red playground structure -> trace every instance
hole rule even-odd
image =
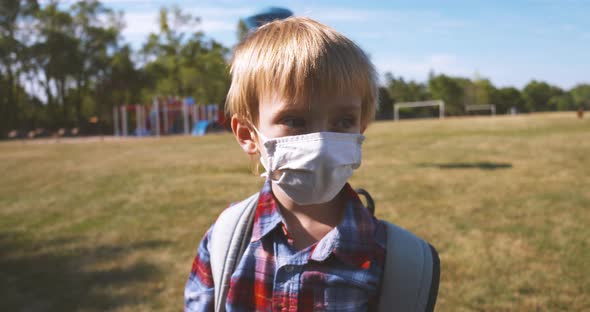
[[[222,129],[225,122],[225,115],[217,104],[197,105],[192,97],[181,98],[176,96],[169,97],[154,97],[152,105],[130,104],[117,106],[113,108],[114,136],[148,136],[152,135],[156,136],[173,134],[198,135],[204,134],[204,131],[195,131],[198,125],[213,126],[213,128]],[[135,130],[130,135],[129,130],[129,123],[135,123]]]

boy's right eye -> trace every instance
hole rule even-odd
[[[281,120],[281,124],[282,124],[290,128],[296,129],[300,129],[305,127],[305,119],[300,117],[286,117]]]

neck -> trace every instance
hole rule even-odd
[[[285,193],[273,184],[272,187],[273,192],[280,205],[280,209],[290,235],[294,239],[294,244],[297,249],[302,249],[318,241],[336,226],[340,223],[345,209],[345,199],[342,191],[332,200],[326,203],[307,205],[300,205],[291,200]]]

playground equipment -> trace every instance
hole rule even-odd
[[[225,116],[216,104],[202,105],[197,105],[192,97],[187,97],[182,99],[178,97],[155,97],[151,105],[121,105],[113,108],[113,116],[114,132],[115,136],[129,136],[129,122],[134,120],[136,125],[133,135],[138,136],[177,134],[182,134],[189,135],[194,127],[201,121],[205,121],[212,123],[223,124],[225,120]],[[135,116],[128,116],[133,112]]]

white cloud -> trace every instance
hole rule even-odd
[[[125,5],[128,4],[152,4],[153,2],[154,1],[146,0],[100,0],[100,2],[106,5],[107,4]],[[74,0],[77,1],[79,0]]]
[[[130,13],[126,13],[124,16],[126,28],[123,31],[123,36],[128,37],[146,36],[151,32],[157,31],[158,27],[158,15],[156,11],[152,12],[144,12],[138,13],[134,12]]]
[[[434,72],[460,76],[472,76],[476,69],[469,69],[466,65],[461,63],[455,55],[440,53],[442,54],[432,54],[420,59],[410,59],[402,57],[391,56],[386,59],[375,59],[374,62],[378,71],[383,74],[387,72],[391,72],[396,76],[401,76],[407,79],[422,81],[426,80],[429,72],[433,70]]]
[[[200,16],[204,18],[211,17],[218,17],[216,18],[225,17],[231,17],[231,18],[247,16],[253,13],[255,9],[248,7],[234,7],[230,8],[216,7],[182,7],[183,11],[189,12],[194,15]]]
[[[127,37],[147,37],[148,34],[152,32],[157,32],[159,27],[157,14],[151,13],[134,13],[125,15],[125,22],[126,26],[122,34]],[[202,19],[200,23],[197,25],[197,29],[188,29],[187,27],[183,27],[177,30],[186,32],[190,31],[201,30],[207,32],[224,31],[236,29],[237,22],[228,21],[226,20]]]
[[[153,1],[145,0],[100,0],[100,2],[104,5],[108,7],[112,5],[132,5],[141,4],[148,5],[153,4]],[[60,5],[64,5],[68,6],[78,2],[81,0],[60,0],[59,3]],[[39,4],[43,6],[48,4],[53,0],[39,0]]]
[[[237,29],[237,21],[215,20],[202,20],[201,27],[202,30],[206,33],[210,32],[229,31],[236,31]]]
[[[232,33],[231,37],[237,28],[237,24],[239,19],[252,13],[252,8],[244,7],[229,8],[225,9],[220,7],[194,7],[182,7],[183,13],[189,13],[194,16],[199,16],[201,20],[196,29],[180,29],[184,31],[192,31],[199,30],[203,31],[208,35],[218,33]],[[145,40],[150,32],[157,32],[158,28],[158,22],[159,8],[152,8],[149,10],[144,10],[140,12],[127,11],[124,16],[126,26],[123,32],[123,36],[133,44],[136,45]],[[223,38],[215,38],[219,40]]]
[[[421,33],[432,36],[445,36],[470,26],[469,20],[462,20],[448,17],[436,11],[420,10],[390,10],[361,9],[339,8],[313,7],[311,8],[305,8],[300,11],[295,11],[295,15],[301,15],[308,16],[319,21],[335,27],[340,30],[348,29],[347,35],[352,36],[357,39],[390,39],[405,35],[409,32],[416,34]]]
[[[442,29],[452,29],[461,28],[467,26],[467,21],[446,17],[439,13],[434,11],[402,10],[373,10],[342,8],[312,7],[303,9],[303,12],[295,12],[296,15],[304,15],[329,24],[334,23],[346,22],[357,23],[363,22],[377,24],[382,26],[389,25],[402,26],[413,29],[417,28]]]

